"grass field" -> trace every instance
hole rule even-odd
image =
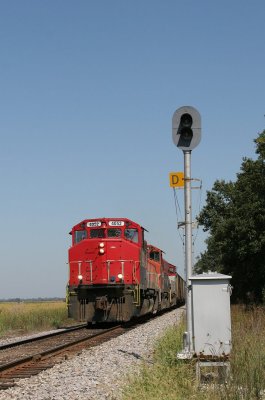
[[[47,329],[55,328],[68,322],[67,313],[67,307],[65,302],[61,301],[47,302],[21,302],[17,303],[13,302],[8,303],[0,302],[0,337],[7,336],[18,336],[18,335],[30,332],[35,332]]]
[[[228,379],[220,385],[218,374],[211,380],[210,384],[200,384],[196,379],[194,362],[185,363],[176,359],[176,353],[182,349],[182,333],[184,327],[170,328],[162,339],[157,343],[154,354],[154,365],[143,365],[138,377],[129,377],[123,400],[134,400],[138,399],[145,400],[158,400],[162,399],[171,400],[186,400],[190,399],[199,400],[264,400],[265,380],[265,309],[261,307],[249,310],[235,305],[232,309],[232,337],[231,372]]]

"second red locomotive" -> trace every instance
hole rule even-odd
[[[175,306],[184,301],[184,283],[182,279],[176,272],[176,267],[164,260],[162,251],[156,247],[147,244],[144,238],[144,228],[138,224],[126,218],[98,218],[84,220],[73,227],[70,233],[72,237],[72,245],[69,250],[69,265],[68,304],[69,316],[77,320],[91,322],[105,322],[128,321],[133,318],[149,313],[155,313],[161,310]]]

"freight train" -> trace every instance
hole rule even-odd
[[[128,321],[135,317],[151,314],[182,304],[184,300],[184,280],[176,273],[176,267],[165,260],[163,256],[163,251],[156,247],[147,243],[144,237],[145,229],[138,224],[127,218],[99,218],[95,219],[85,219],[73,227],[70,233],[72,237],[72,244],[69,250],[69,279],[67,287],[68,295],[68,316],[76,320],[90,323]]]

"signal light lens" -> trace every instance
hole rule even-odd
[[[123,279],[123,274],[120,273],[116,276],[121,280]]]
[[[100,244],[99,242],[99,247],[102,248],[106,245],[102,242]]]
[[[100,254],[104,254],[105,250],[102,248],[100,248],[99,251]]]
[[[181,132],[182,139],[186,141],[187,140],[191,140],[193,136],[192,130],[189,128],[183,128]]]
[[[185,127],[190,128],[192,126],[193,120],[191,115],[187,113],[184,113],[181,117],[180,124],[181,122],[182,127]]]
[[[180,123],[178,132],[180,135],[180,137],[178,145],[180,145],[184,147],[189,147],[193,137],[193,132],[191,126],[192,128],[193,121],[192,116],[188,113],[183,113],[180,119]]]
[[[84,277],[80,274],[79,276],[78,274],[78,279],[81,281],[83,278]]]

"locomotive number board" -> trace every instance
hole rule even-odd
[[[109,226],[124,226],[124,221],[109,221]]]
[[[101,226],[101,222],[99,221],[90,221],[92,222],[87,222],[87,226],[90,227],[97,227]]]

